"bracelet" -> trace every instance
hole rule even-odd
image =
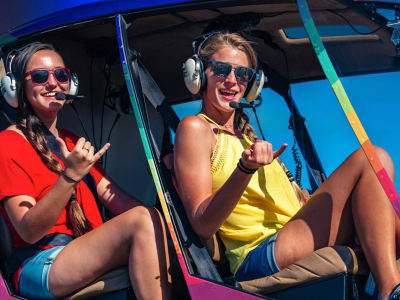
[[[237,165],[237,168],[242,172],[248,174],[254,174],[258,169],[259,168],[253,169],[248,168],[243,164],[242,159],[239,159],[239,161]]]
[[[82,180],[76,180],[72,178],[67,175],[66,174],[64,170],[63,170],[61,174],[64,178],[66,181],[73,183],[78,183]]]

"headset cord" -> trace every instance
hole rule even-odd
[[[114,119],[113,123],[111,127],[108,135],[106,143],[110,141],[112,132],[116,124],[120,118],[121,116],[121,114],[117,113]],[[107,150],[104,156],[104,163],[103,165],[105,170],[107,166],[108,151]]]
[[[251,103],[251,107],[256,119],[257,124],[261,135],[262,139],[265,140],[265,138],[260,124],[258,116],[256,111],[256,107],[260,106],[262,103],[262,98],[261,94],[260,94],[257,99],[259,100],[259,104],[258,102],[255,106],[253,101],[253,103]]]
[[[301,187],[302,172],[302,168],[303,166],[300,157],[298,148],[296,147],[296,143],[295,141],[292,147],[292,152],[295,164],[296,164],[295,171],[295,180],[297,184]]]
[[[297,142],[295,136],[295,120],[294,113],[293,100],[292,98],[291,107],[291,121],[289,127],[289,129],[293,131],[293,145],[291,149],[295,165],[295,180],[297,184],[301,187],[302,171],[302,167],[303,167],[299,152],[299,150],[297,147]],[[291,96],[291,92],[289,92],[290,98]]]
[[[92,143],[82,121],[78,112],[74,103],[72,102],[71,101],[70,105],[77,117],[80,123],[82,130],[83,130],[87,140],[91,142]]]

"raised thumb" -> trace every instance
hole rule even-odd
[[[59,144],[61,153],[63,158],[66,158],[70,152],[67,147],[63,139],[62,139],[58,137],[57,136],[56,140],[58,143]]]

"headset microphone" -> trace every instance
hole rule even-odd
[[[85,98],[85,96],[81,95],[75,95],[67,94],[60,92],[56,92],[55,96],[57,100],[81,100]]]
[[[242,103],[238,103],[234,101],[230,101],[232,102],[229,102],[229,106],[236,109],[239,108],[252,108],[253,106],[252,104]]]

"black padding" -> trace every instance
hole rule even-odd
[[[202,277],[219,282],[223,282],[211,259],[200,240],[191,227],[179,198],[173,186],[170,174],[163,165],[160,158],[154,160],[161,185],[162,190],[166,199],[166,203],[170,210],[172,222],[175,228],[179,240],[191,255],[198,273]],[[131,49],[130,65],[132,78],[139,109],[141,114],[145,131],[149,137],[149,145],[152,151],[154,157],[159,158],[160,152],[151,133],[150,120],[147,116],[147,107],[146,109],[142,80],[146,80],[146,86],[151,89],[151,87],[157,90],[154,80],[151,79],[149,73],[145,71],[145,67],[141,64],[136,51]],[[165,109],[165,105],[163,109],[159,110],[160,113],[167,112],[171,113],[167,119],[176,120],[177,118],[172,109]],[[164,94],[160,93],[155,97],[162,102],[152,103],[155,107],[161,106],[163,101],[159,97]],[[188,265],[189,271],[192,272],[194,271],[192,267]],[[187,256],[186,259],[189,265],[189,259]],[[148,100],[150,101],[148,95],[146,95]],[[172,126],[176,127],[175,122]],[[140,73],[140,68],[143,71]],[[166,119],[162,114],[163,119]]]
[[[4,218],[0,214],[0,263],[2,268],[4,266],[4,262],[11,256],[12,252],[12,239],[11,234]]]

